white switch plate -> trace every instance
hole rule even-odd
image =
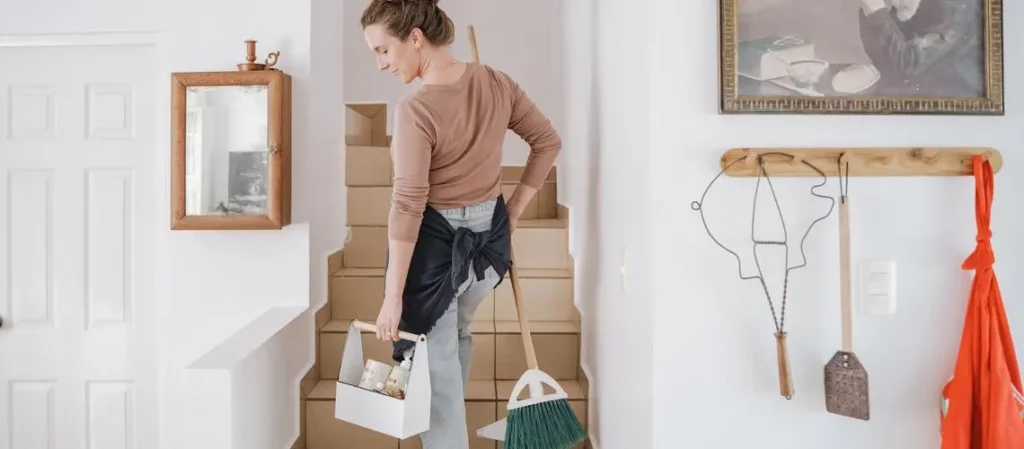
[[[622,255],[620,268],[621,284],[623,292],[628,291],[628,285],[627,264],[628,260],[627,255],[627,247],[622,247]]]
[[[886,261],[870,260],[861,262],[859,266],[858,297],[862,313],[877,315],[890,315],[896,313],[897,295],[897,274],[895,261]]]

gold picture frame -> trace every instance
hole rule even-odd
[[[950,8],[950,2],[962,2],[980,15],[981,29],[971,28],[978,37],[969,44],[952,40],[967,33],[956,34],[964,28],[949,27],[953,32],[931,33],[920,39],[947,39],[941,43],[973,51],[977,60],[961,56],[957,59],[945,58],[927,66],[931,73],[908,65],[913,59],[885,59],[888,53],[871,53],[896,25],[891,20],[882,28],[871,28],[877,21],[890,19],[864,13],[861,4],[880,0],[833,0],[828,6],[808,7],[792,0],[719,0],[719,112],[724,114],[850,114],[1004,115],[1002,0],[922,0],[916,14],[923,8]],[[923,78],[940,70],[957,70],[974,75],[969,82],[940,84],[938,76]],[[903,92],[921,92],[922,84],[932,91],[933,95],[904,95]],[[975,66],[962,69],[966,61],[983,60],[984,68]],[[798,31],[788,35],[787,26],[801,30],[812,39],[800,37]],[[848,59],[840,63],[832,63],[821,54]],[[899,11],[886,7],[885,11],[895,19]],[[976,95],[966,90],[954,91],[961,86],[972,86]],[[807,19],[792,20],[795,14],[808,14]],[[915,23],[912,16],[899,27]],[[817,45],[815,39],[824,36],[824,45]],[[976,26],[961,17],[956,17],[969,26]],[[881,30],[877,35],[864,30]],[[858,38],[860,42],[850,42],[850,37]],[[783,52],[791,58],[779,57]]]

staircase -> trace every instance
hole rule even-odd
[[[317,312],[316,362],[302,383],[301,427],[303,432],[293,449],[408,449],[421,447],[419,436],[400,440],[337,420],[334,416],[334,391],[349,322],[354,319],[374,322],[383,296],[383,271],[387,238],[387,221],[390,204],[392,171],[386,131],[387,109],[385,104],[360,104],[347,106],[346,162],[347,210],[349,238],[343,249],[330,258],[329,304]],[[586,426],[587,381],[580,367],[580,319],[573,302],[573,266],[568,250],[568,230],[565,209],[556,204],[556,180],[553,170],[521,219],[512,239],[519,268],[520,280],[540,368],[559,381],[582,423]],[[466,411],[472,449],[501,449],[501,443],[476,437],[474,430],[504,417],[507,400],[516,381],[527,368],[511,286],[508,277],[481,305],[471,326],[474,338],[470,379],[466,391]],[[364,356],[390,363],[391,345],[367,333],[362,334]],[[505,198],[512,194],[523,167],[504,167],[502,173]]]

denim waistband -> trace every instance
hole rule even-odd
[[[489,216],[493,213],[497,203],[497,199],[494,199],[470,205],[454,208],[438,209],[438,212],[443,216],[450,218],[463,218],[471,215],[486,214]]]

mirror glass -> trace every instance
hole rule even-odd
[[[185,159],[185,191],[186,215],[266,215],[268,211],[267,197],[269,181],[268,156],[268,85],[252,85],[248,86],[217,86],[189,87],[186,94]]]

